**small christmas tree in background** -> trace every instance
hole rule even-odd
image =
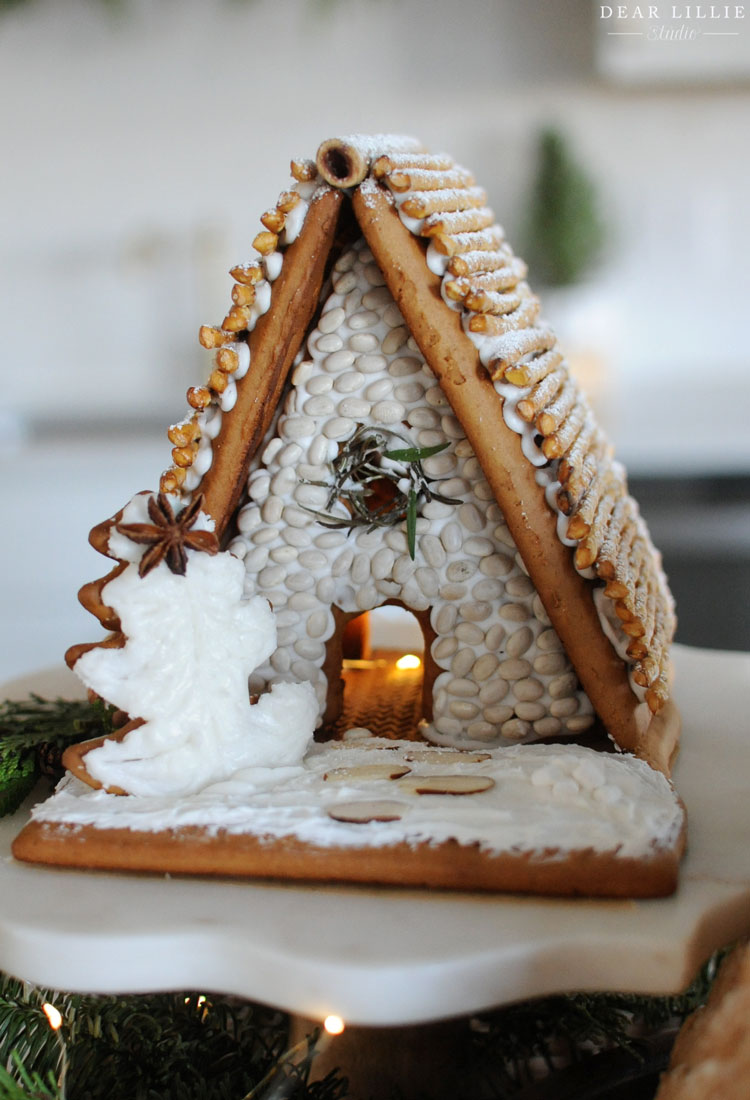
[[[525,254],[534,283],[549,286],[567,286],[580,281],[600,255],[604,240],[604,227],[600,218],[594,185],[574,156],[564,135],[555,128],[546,128],[539,136],[536,174],[531,192],[526,231]]]

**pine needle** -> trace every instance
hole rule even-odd
[[[42,771],[42,754],[58,756],[67,745],[112,731],[112,709],[101,702],[75,701],[59,699],[47,700],[32,694],[27,700],[0,702],[0,817],[14,812],[34,786]]]

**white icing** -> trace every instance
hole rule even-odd
[[[124,798],[89,789],[75,780],[65,780],[53,797],[33,810],[35,820],[147,832],[196,825],[208,830],[268,837],[294,837],[317,846],[380,847],[405,842],[411,846],[452,840],[495,853],[512,851],[564,855],[583,848],[637,859],[674,845],[684,822],[680,804],[666,778],[635,757],[600,753],[575,745],[558,746],[526,745],[494,750],[485,761],[457,763],[453,751],[447,764],[439,761],[440,750],[413,760],[415,743],[356,738],[346,742],[312,746],[301,766],[243,770],[194,794],[179,797],[149,796]],[[462,796],[412,793],[396,780],[352,776],[334,783],[323,778],[332,769],[381,763],[402,764],[418,775],[462,774],[491,777],[495,786],[480,793]],[[396,803],[401,820],[355,825],[334,821],[327,812],[343,802],[387,799]]]
[[[235,380],[239,380],[246,374],[250,364],[250,350],[248,344],[244,341],[230,345],[231,349],[234,350],[238,357],[238,366],[233,375]]]
[[[283,255],[280,251],[276,251],[264,257],[263,264],[263,268],[267,279],[271,282],[275,281],[281,272],[283,261]]]
[[[104,587],[103,600],[117,611],[127,643],[121,648],[94,648],[81,655],[74,668],[86,686],[128,713],[146,720],[121,741],[108,740],[85,756],[87,771],[106,786],[116,786],[137,795],[178,795],[196,791],[243,768],[299,764],[310,740],[317,711],[309,684],[281,684],[251,707],[247,687],[248,676],[276,647],[276,631],[272,611],[264,598],[243,598],[244,566],[228,553],[211,555],[189,551],[185,576],[173,574],[164,562],[140,579],[135,563]]]
[[[518,387],[512,384],[499,381],[494,381],[494,389],[503,400],[502,409],[503,418],[507,426],[520,437],[522,451],[527,460],[536,466],[542,467],[547,464],[548,460],[539,446],[537,433],[534,426],[521,418],[517,411],[517,404],[528,394],[529,390]]]
[[[283,230],[285,244],[289,245],[297,238],[304,222],[308,208],[308,204],[303,198],[285,215],[284,232]]]

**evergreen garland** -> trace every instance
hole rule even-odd
[[[314,1033],[290,1052],[286,1048],[287,1020],[280,1011],[231,998],[178,993],[131,996],[82,996],[32,988],[15,979],[0,974],[0,1068],[0,1100],[61,1100],[67,1094],[76,1100],[254,1100],[273,1095],[276,1100],[337,1100],[344,1095],[345,1080],[331,1076],[324,1081],[307,1084],[318,1034]],[[63,1017],[59,1030],[53,1031],[43,1009],[44,1003],[52,1003]]]
[[[46,700],[33,694],[26,700],[0,702],[0,817],[14,812],[43,773],[54,781],[62,775],[60,759],[65,746],[112,732],[114,709],[101,702]]]
[[[42,990],[0,974],[0,1100],[135,1100],[343,1100],[347,1094],[346,1077],[335,1071],[321,1081],[309,1082],[319,1034],[314,1032],[294,1048],[287,1050],[287,1018],[282,1012],[232,997],[202,995],[192,992],[122,996],[87,996]],[[459,1067],[471,1100],[552,1100],[602,1100],[630,1095],[621,1088],[663,1071],[676,1027],[706,999],[719,958],[713,958],[684,995],[657,998],[612,994],[579,994],[550,997],[503,1008],[468,1021],[472,1036],[466,1064]],[[42,1006],[51,1002],[63,1016],[60,1029],[53,1032]]]

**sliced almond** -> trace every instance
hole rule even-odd
[[[455,750],[443,750],[436,748],[419,748],[405,753],[405,759],[410,762],[420,762],[439,765],[446,764],[479,763],[491,759],[491,754],[484,752],[475,752]]]
[[[387,822],[400,820],[405,809],[403,804],[395,801],[383,800],[372,800],[342,803],[328,808],[328,816],[337,821],[347,823],[362,824],[370,822]]]
[[[336,768],[324,774],[324,780],[330,782],[351,783],[375,780],[392,780],[397,779],[410,773],[411,769],[403,765],[383,763],[385,764],[367,764]]]
[[[370,751],[374,752],[378,751],[385,752],[395,751],[400,747],[398,743],[387,744],[381,739],[372,739],[362,738],[360,739],[345,740],[330,743],[330,748],[345,751]]]
[[[492,777],[477,775],[451,774],[447,775],[420,776],[414,775],[399,781],[398,787],[406,792],[422,795],[467,795],[484,792],[495,785]]]

